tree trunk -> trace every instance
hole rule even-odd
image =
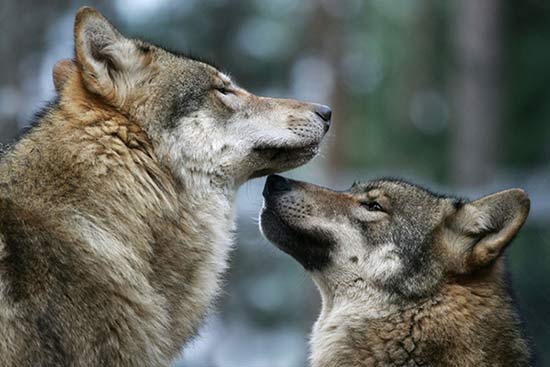
[[[461,0],[455,2],[456,7],[454,27],[456,60],[456,71],[454,83],[454,103],[455,115],[451,141],[451,179],[455,185],[463,187],[473,187],[487,183],[494,173],[498,163],[498,144],[500,140],[501,116],[501,98],[500,94],[501,80],[501,0]]]
[[[329,10],[341,6],[338,0],[315,0],[315,5],[312,13],[311,36],[311,45],[314,52],[323,57],[331,69],[333,78],[332,89],[328,94],[330,99],[324,103],[330,106],[333,112],[332,119],[333,123],[330,129],[326,157],[326,171],[329,183],[337,183],[336,178],[344,165],[347,110],[349,97],[342,82],[342,64],[346,47],[346,41],[345,16],[341,15],[331,14]]]

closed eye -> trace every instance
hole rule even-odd
[[[378,211],[384,212],[384,210],[383,208],[378,202],[374,201],[370,201],[368,202],[362,202],[361,205],[367,209],[369,211],[376,212],[380,212]]]
[[[217,99],[224,105],[228,108],[234,111],[241,107],[241,102],[240,94],[238,94],[237,89],[233,88],[230,84],[226,86],[219,86],[213,87],[214,94]]]
[[[234,94],[234,91],[226,87],[219,87],[215,88],[217,91],[224,95],[233,94]]]

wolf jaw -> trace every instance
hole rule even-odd
[[[522,335],[517,315],[504,282],[504,263],[501,255],[526,220],[529,209],[529,199],[521,189],[507,190],[470,202],[436,194],[402,180],[376,180],[339,192],[277,176],[269,176],[264,191],[264,204],[260,216],[261,230],[268,240],[300,262],[311,275],[322,295],[322,311],[313,329],[311,340],[311,363],[313,367],[421,365],[454,366],[528,366],[530,360],[528,347]]]
[[[330,123],[330,109],[316,104],[255,96],[241,88],[214,67],[193,59],[177,56],[149,43],[125,38],[101,14],[90,8],[81,8],[75,18],[75,60],[63,60],[54,68],[54,83],[59,99],[42,116],[39,123],[4,155],[0,163],[0,298],[3,307],[0,316],[0,327],[8,337],[0,341],[0,359],[7,366],[62,365],[68,363],[80,366],[167,366],[183,346],[194,334],[220,288],[220,276],[226,267],[234,226],[234,195],[240,184],[262,172],[279,172],[307,162],[315,155]]]

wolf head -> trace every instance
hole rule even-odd
[[[415,185],[399,180],[377,180],[352,186],[348,191],[339,192],[277,176],[269,176],[264,191],[265,202],[260,217],[262,231],[269,240],[300,262],[313,276],[325,296],[332,297],[339,292],[357,294],[364,290],[390,296],[399,301],[424,297],[435,291],[437,287],[457,276],[468,276],[493,265],[526,220],[529,209],[529,200],[524,191],[517,189],[503,191],[468,203],[456,198],[438,195]]]
[[[76,98],[76,93],[65,86],[74,73],[87,92],[95,99],[139,124],[149,137],[158,156],[183,180],[197,180],[201,183],[211,183],[236,186],[250,178],[295,167],[305,163],[317,153],[319,145],[330,125],[331,111],[327,106],[290,100],[259,97],[248,92],[233,82],[229,77],[210,65],[192,58],[175,54],[140,40],[126,38],[96,10],[86,7],[78,11],[75,21],[75,59],[62,61],[54,68],[54,84],[61,97]]]

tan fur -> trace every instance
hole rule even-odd
[[[134,365],[165,365],[187,337],[195,332],[196,324],[188,321],[201,318],[216,288],[204,289],[197,283],[196,263],[224,261],[210,258],[214,251],[203,246],[204,241],[226,240],[208,235],[195,220],[194,211],[203,209],[194,206],[179,195],[177,185],[169,173],[160,166],[148,139],[140,127],[101,103],[83,89],[78,78],[68,81],[59,111],[52,111],[36,129],[7,154],[3,161],[1,179],[4,216],[22,216],[30,212],[38,218],[29,218],[30,222],[43,221],[47,227],[64,228],[68,242],[74,242],[75,259],[81,258],[99,262],[81,274],[65,274],[70,278],[74,277],[75,286],[89,286],[95,294],[89,295],[104,300],[103,309],[98,309],[75,289],[77,304],[67,305],[66,318],[93,312],[99,323],[110,323],[120,331],[110,336],[108,330],[97,330],[98,336],[124,338],[116,343],[131,342],[135,349],[132,355],[121,356],[120,366],[126,359]],[[74,348],[75,365],[95,365],[93,355],[97,346],[90,340],[76,338],[62,343]],[[6,349],[16,349],[21,361],[12,365],[24,365],[27,339],[15,338],[0,346],[0,356],[11,355]],[[34,296],[48,295],[48,278],[31,287]],[[12,312],[22,318],[35,311],[30,306],[13,304]],[[7,197],[17,198],[17,207],[4,207]],[[14,331],[27,326],[18,323],[16,318],[11,327]],[[185,254],[176,249],[183,240],[186,247]],[[74,329],[76,333],[86,334],[85,326]],[[114,323],[121,323],[122,330]],[[13,343],[19,339],[22,344]]]
[[[196,332],[220,288],[220,277],[226,268],[234,227],[234,196],[240,184],[265,172],[284,170],[305,163],[314,156],[327,127],[316,114],[317,105],[255,96],[240,88],[213,67],[196,60],[177,56],[138,40],[125,39],[102,15],[89,7],[79,10],[75,23],[76,60],[59,62],[54,69],[54,82],[60,98],[39,118],[39,124],[4,154],[0,162],[0,346],[0,360],[5,367],[66,366],[167,366]],[[302,137],[289,131],[288,114],[301,117],[303,127],[310,132]],[[221,87],[232,89],[222,94]]]
[[[437,295],[408,304],[390,315],[378,318],[364,316],[368,311],[362,313],[363,305],[358,305],[349,308],[347,312],[328,313],[319,318],[312,336],[312,366],[318,367],[409,366],[446,366],[463,367],[486,366],[527,366],[529,362],[527,345],[517,327],[517,320],[504,286],[500,281],[500,276],[487,273],[474,280],[456,279],[445,285]],[[495,266],[501,268],[502,264]]]
[[[56,63],[54,67],[53,74],[53,80],[55,89],[57,94],[61,94],[63,88],[66,83],[71,76],[72,75],[78,73],[78,69],[75,63],[71,60],[65,59],[66,60],[61,60]]]

